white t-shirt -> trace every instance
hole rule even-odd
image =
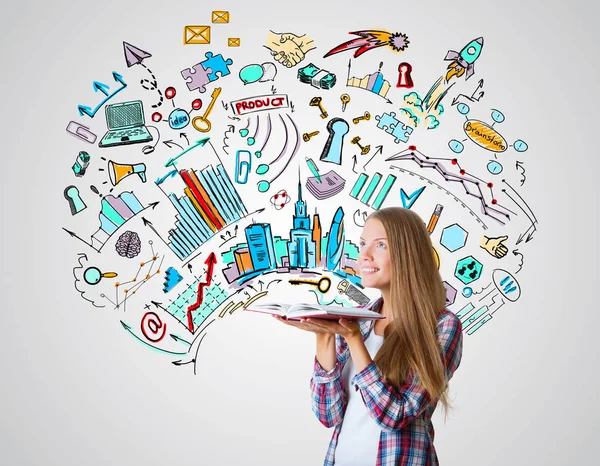
[[[381,429],[370,416],[365,405],[360,392],[350,382],[356,373],[355,366],[350,356],[346,362],[342,371],[342,377],[349,396],[341,430],[338,439],[334,456],[334,466],[362,466],[375,465]],[[376,335],[373,328],[365,341],[365,346],[373,360],[385,337]]]

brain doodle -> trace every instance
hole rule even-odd
[[[116,243],[115,247],[118,254],[125,257],[130,258],[136,257],[140,253],[141,249],[141,241],[138,234],[132,231],[126,231],[119,237]]]
[[[76,162],[65,176],[65,229],[72,241],[74,288],[90,305],[111,309],[133,342],[170,356],[175,367],[188,368],[196,364],[200,338],[214,320],[234,317],[278,292],[291,301],[308,296],[318,304],[363,305],[377,295],[363,287],[359,273],[357,240],[368,214],[383,207],[400,206],[417,212],[425,223],[447,294],[446,305],[460,318],[468,335],[484,328],[489,331],[497,311],[516,302],[527,287],[516,278],[539,221],[520,189],[526,181],[524,152],[530,148],[524,140],[507,137],[519,131],[496,105],[507,98],[484,91],[485,80],[502,80],[502,76],[489,76],[483,37],[465,37],[464,44],[440,44],[427,70],[415,70],[406,51],[424,38],[403,32],[365,31],[360,38],[319,38],[326,54],[317,53],[312,31],[264,32],[264,47],[250,48],[246,37],[226,37],[227,23],[212,31],[210,26],[183,26],[184,49],[172,51],[185,61],[183,69],[167,69],[169,56],[156,57],[149,44],[127,43],[115,53],[125,58],[115,70],[107,68],[103,77],[89,75],[90,93],[80,97],[86,103],[73,106],[73,119],[66,124],[67,137],[78,146],[69,159]],[[439,128],[444,128],[457,139],[443,141]],[[351,64],[334,57],[345,53]],[[226,12],[228,21],[234,21],[236,12]]]

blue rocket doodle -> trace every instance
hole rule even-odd
[[[468,44],[459,52],[451,50],[446,53],[445,61],[452,60],[448,67],[448,71],[445,77],[446,81],[450,80],[452,76],[460,77],[465,73],[465,80],[468,80],[474,73],[474,62],[479,58],[483,45],[483,36],[473,40]]]

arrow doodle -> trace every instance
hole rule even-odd
[[[221,234],[220,237],[223,241],[219,246],[221,247],[222,246],[227,242],[231,240],[236,238],[238,229],[238,225],[235,225],[234,232],[232,235],[231,231],[226,231],[225,234]]]
[[[362,169],[365,170],[365,168],[378,154],[382,154],[383,152],[383,145],[378,145],[380,146],[376,146],[376,150],[373,156],[363,165]]]
[[[110,85],[109,87],[108,85],[95,81],[94,80],[93,84],[94,89],[97,93],[98,91],[102,92],[105,96],[108,96],[108,89],[110,89]]]
[[[179,356],[184,356],[188,353],[183,353],[168,351],[158,347],[150,344],[142,339],[134,333],[129,325],[122,321],[120,321],[124,329],[132,336],[140,342],[145,345],[158,352]]]
[[[484,91],[480,91],[477,97],[475,97],[475,93],[480,89],[483,88],[484,80],[480,79],[477,87],[473,92],[470,97],[464,94],[460,94],[455,97],[452,101],[451,106],[454,106],[461,102],[459,102],[460,97],[463,97],[471,102],[478,101],[483,97],[484,93]]]
[[[228,134],[232,134],[233,135],[235,131],[235,126],[233,125],[228,125],[227,129],[224,134],[223,141],[223,145],[222,149],[228,156],[230,152],[226,151],[229,146],[227,143],[228,138],[229,138]]]
[[[178,144],[173,142],[172,140],[167,140],[162,142],[166,145],[167,145],[167,147],[171,148],[174,146],[176,146],[180,148],[180,150],[184,150],[184,148]]]
[[[162,237],[154,227],[151,221],[148,220],[144,217],[142,217],[142,220],[145,226],[148,226],[161,240],[165,245],[169,246],[169,245]]]
[[[196,143],[182,151],[181,153],[174,157],[169,159],[165,164],[164,166],[167,167],[176,165],[175,161],[188,152],[193,149],[199,146],[203,146],[208,142],[210,138],[206,138],[196,141]],[[172,144],[172,141],[168,141],[171,142]]]
[[[200,282],[198,285],[197,295],[197,299],[195,303],[189,306],[187,312],[188,323],[188,327],[189,331],[193,333],[194,327],[192,317],[192,313],[199,308],[203,301],[203,296],[204,288],[211,285],[212,281],[212,277],[214,266],[216,262],[216,255],[212,251],[205,262],[208,266],[205,282]]]
[[[354,212],[353,219],[354,222],[357,226],[362,227],[365,225],[367,216],[367,212],[365,211],[362,212],[358,209]]]
[[[533,233],[537,230],[534,223],[532,223],[528,229],[522,234],[520,234],[515,244],[520,244],[523,240],[526,235],[527,235],[527,239],[525,241],[526,243],[530,241],[533,237]]]
[[[521,256],[521,260],[519,265],[519,269],[515,272],[515,274],[519,272],[522,269],[524,260],[524,255],[517,250],[519,249],[514,249],[516,250],[512,251],[515,256]]]
[[[528,212],[508,193],[506,189],[502,189],[502,192],[517,205],[526,216],[531,223],[529,227],[524,233],[520,234],[515,244],[521,243],[526,235],[528,235],[525,242],[529,242],[532,238],[533,234],[536,230],[536,225],[538,221],[535,215],[531,209],[523,199],[513,187],[503,179],[502,182],[511,189],[527,208]]]
[[[101,91],[106,97],[92,110],[92,108],[88,106],[80,105],[78,106],[78,110],[81,116],[87,115],[91,118],[93,118],[99,109],[110,99],[119,92],[126,88],[128,86],[124,81],[122,76],[118,73],[113,71],[112,75],[115,81],[121,84],[121,86],[111,94],[108,94],[107,90],[110,89],[110,86],[96,81],[93,82],[93,87],[95,92]]]
[[[173,177],[179,172],[176,169],[169,172],[165,175],[163,177],[159,178],[155,181],[155,184],[159,185],[163,182],[169,177]]]
[[[174,340],[177,342],[180,342],[188,346],[188,347],[191,346],[191,343],[179,336],[174,334],[170,334],[169,336]]]
[[[159,95],[159,102],[155,104],[152,104],[152,108],[156,108],[161,106],[164,100],[162,93],[157,84],[157,81],[153,72],[144,64],[140,62],[139,64],[148,71],[152,79],[152,81],[144,78],[140,80],[141,87],[146,90],[153,91],[157,91]]]
[[[98,249],[91,244],[90,242],[86,241],[80,237],[74,232],[67,229],[63,227],[63,230],[67,232],[70,236],[75,238],[79,240],[93,249],[97,252],[100,252],[100,249]]]
[[[194,375],[196,375],[196,364],[198,353],[200,349],[201,344],[203,340],[207,335],[206,330],[211,324],[215,322],[215,318],[210,321],[204,327],[191,343],[187,355],[188,359],[183,358],[177,361],[173,361],[173,364],[177,366],[187,365],[188,364],[193,363]]]
[[[517,170],[521,169],[523,170],[522,173],[523,178],[522,178],[520,186],[521,185],[522,187],[526,179],[525,174],[525,169],[522,164],[523,164],[523,162],[517,161],[516,164],[516,168]]]

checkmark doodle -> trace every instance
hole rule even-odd
[[[407,209],[410,209],[411,207],[421,194],[424,190],[426,186],[423,186],[412,193],[409,197],[406,193],[401,187],[400,192],[400,196],[402,203],[403,207]]]

